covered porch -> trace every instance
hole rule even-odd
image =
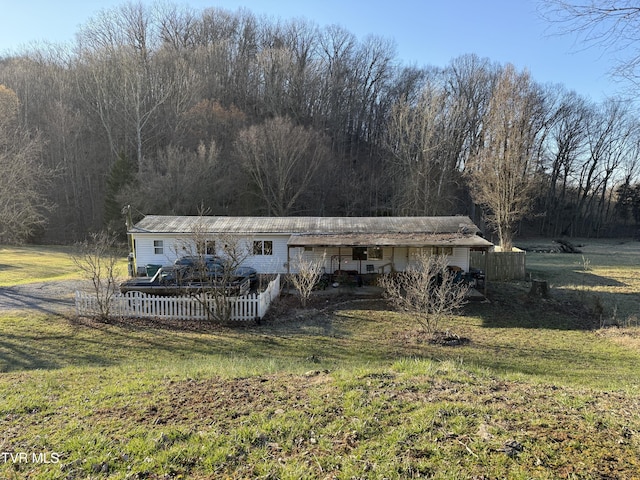
[[[331,277],[353,277],[352,281],[360,282],[364,284],[369,283],[370,279],[380,274],[404,271],[419,254],[447,255],[449,267],[458,269],[464,273],[468,273],[470,268],[470,250],[488,250],[493,247],[492,243],[477,235],[455,234],[412,233],[376,234],[302,234],[292,235],[287,244],[287,273],[297,273],[295,261],[300,255],[302,259],[321,262],[325,273]]]

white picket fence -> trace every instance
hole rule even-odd
[[[214,309],[216,298],[203,294],[206,298],[162,296],[150,295],[138,292],[129,292],[113,296],[109,311],[111,316],[117,318],[149,318],[202,320],[206,320],[210,317],[207,309]],[[280,293],[280,274],[275,279],[271,281],[265,290],[260,293],[228,298],[227,300],[232,308],[231,321],[248,321],[262,318],[266,313],[270,304]],[[100,314],[96,296],[76,290],[75,297],[76,313],[80,316],[95,316]]]

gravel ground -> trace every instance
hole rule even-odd
[[[65,314],[72,313],[75,307],[74,302],[75,291],[86,287],[86,282],[81,280],[72,280],[68,281],[42,282],[6,287],[0,287],[0,311],[13,310],[29,310],[52,314]]]

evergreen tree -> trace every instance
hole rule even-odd
[[[135,181],[135,167],[125,154],[121,153],[111,167],[106,183],[104,219],[105,226],[110,230],[119,234],[124,234],[125,230],[125,224],[122,213],[123,205],[118,201],[119,195],[123,188],[131,184]]]

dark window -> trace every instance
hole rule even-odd
[[[215,246],[215,240],[200,240],[196,242],[196,250],[198,255],[215,255],[216,251]]]
[[[383,249],[379,247],[369,247],[367,251],[367,259],[370,260],[382,260],[383,258]]]
[[[273,255],[273,241],[253,241],[253,255]]]
[[[158,255],[162,255],[164,253],[163,250],[163,240],[154,240],[153,245],[154,243],[154,254]]]
[[[431,247],[431,254],[436,255],[452,255],[453,253],[453,248],[451,247]]]
[[[352,259],[355,260],[367,260],[367,247],[353,247],[352,252]]]

